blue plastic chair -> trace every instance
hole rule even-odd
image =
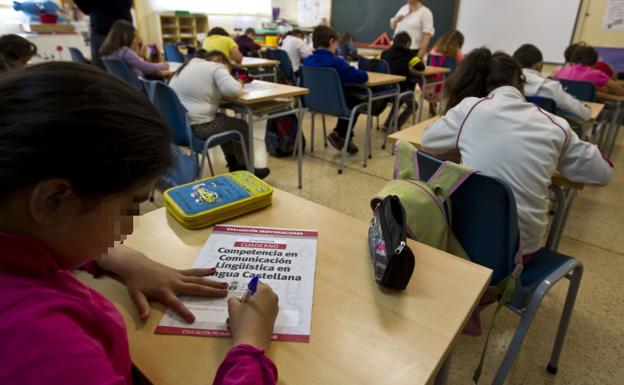
[[[170,43],[165,43],[163,46],[164,50],[164,54],[166,61],[171,62],[175,62],[184,63],[184,57],[174,44]]]
[[[451,195],[452,213],[452,229],[473,262],[487,267],[493,270],[491,285],[495,285],[510,274],[514,268],[513,262],[519,246],[519,235],[516,204],[513,193],[505,183],[497,178],[477,173],[472,176]],[[559,358],[582,277],[583,267],[581,263],[573,258],[550,250],[542,249],[525,265],[513,295],[507,307],[520,316],[521,320],[492,383],[498,385],[503,384],[541,302],[552,286],[564,278],[568,278],[570,283],[551,357],[547,369],[551,373],[556,374]],[[421,180],[428,180],[443,162],[427,154],[418,152],[418,162]]]
[[[555,114],[557,111],[557,107],[556,102],[552,99],[544,97],[536,96],[528,96],[530,97],[526,97],[527,101],[534,104],[544,110],[551,113]]]
[[[165,121],[171,127],[174,137],[174,143],[179,146],[189,147],[196,160],[201,153],[201,159],[198,164],[195,174],[195,179],[203,175],[204,165],[207,161],[212,176],[215,173],[209,157],[208,150],[214,147],[233,141],[238,141],[242,145],[246,168],[251,171],[247,153],[246,143],[242,134],[238,131],[232,130],[212,136],[204,141],[199,139],[192,134],[189,118],[186,110],[173,90],[163,82],[159,81],[142,80],[145,85],[148,96]]]
[[[352,109],[347,106],[342,83],[335,69],[331,68],[312,67],[302,66],[302,87],[309,88],[309,93],[303,96],[303,103],[306,108],[312,112],[349,120],[346,138],[350,138],[356,115],[367,109],[367,103],[363,103],[359,104]],[[345,143],[341,151],[341,158],[337,173],[342,174],[347,154],[348,139]],[[314,126],[312,126],[312,131],[311,140],[314,141]]]
[[[280,62],[279,68],[285,80],[291,84],[298,84],[299,80],[295,74],[293,68],[292,63],[286,51],[279,49],[268,49],[266,53],[267,58],[272,60],[276,60]]]
[[[457,62],[456,58],[449,56],[429,54],[427,57],[427,66],[441,67],[445,68],[449,68],[452,73],[457,67]]]
[[[562,79],[558,79],[562,85],[565,91],[574,96],[578,99],[584,101],[592,102],[596,101],[596,88],[594,84],[590,82],[583,81]]]
[[[80,50],[74,47],[68,47],[69,52],[73,62],[75,63],[82,64],[90,64],[89,60],[86,59]]]
[[[107,59],[101,59],[107,71],[130,84],[139,90],[142,90],[142,85],[138,78],[133,74],[128,66],[124,61],[117,59]]]

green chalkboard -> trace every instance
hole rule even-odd
[[[402,6],[406,4],[406,0],[334,0],[332,3],[331,24],[339,33],[351,32],[355,37],[358,43],[371,43],[385,31],[391,38],[393,32],[390,28],[389,21]],[[454,25],[457,0],[424,0],[423,4],[432,10],[436,32],[433,40],[452,29]]]

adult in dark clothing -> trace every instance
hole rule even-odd
[[[91,36],[91,51],[92,63],[104,69],[103,61],[101,61],[99,51],[100,47],[106,38],[114,22],[120,19],[126,20],[132,23],[131,9],[132,5],[132,0],[108,0],[104,1],[88,0],[75,0],[75,3],[82,12],[90,16]]]
[[[394,37],[392,47],[382,53],[380,57],[388,63],[392,74],[406,76],[406,81],[400,83],[401,92],[413,91],[416,84],[417,71],[421,71],[425,70],[425,66],[419,56],[417,50],[410,49],[411,41],[410,35],[406,32],[400,32]],[[413,113],[413,95],[406,95],[401,98],[399,107],[405,105],[405,110],[398,116],[398,129],[400,129]],[[384,128],[389,128],[391,122],[392,114],[390,114],[384,124]]]

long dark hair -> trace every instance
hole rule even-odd
[[[572,53],[570,62],[576,64],[581,64],[592,67],[596,65],[599,59],[599,55],[594,47],[585,45],[586,46],[578,46]]]
[[[37,48],[35,44],[20,36],[13,34],[0,36],[0,62],[3,68],[0,71],[4,71],[16,68],[19,62],[23,62],[25,63],[37,54]]]
[[[209,61],[213,61],[217,56],[223,64],[227,67],[231,68],[230,60],[227,57],[223,52],[216,50],[208,51],[201,49],[194,54],[193,58],[197,58]],[[187,62],[180,66],[173,75],[173,78],[177,76],[182,72],[189,62]]]
[[[154,180],[172,165],[171,132],[147,98],[126,83],[97,68],[68,62],[50,62],[11,72],[0,80],[0,198],[17,188],[33,186],[45,179],[60,178],[68,180],[80,198],[90,202],[124,193],[143,186]]]
[[[456,70],[445,83],[445,90],[448,98],[447,107],[447,111],[459,104],[462,100],[468,97],[485,97],[494,89],[507,85],[516,87],[520,87],[521,91],[524,83],[521,67],[519,63],[506,53],[500,52],[492,53],[488,48],[480,48],[472,51],[465,57]]]
[[[398,48],[410,48],[412,41],[411,37],[410,36],[407,32],[403,31],[395,35],[393,39],[393,47]]]
[[[100,48],[100,54],[104,56],[112,54],[120,48],[127,47],[131,47],[135,38],[135,28],[131,23],[125,20],[117,20],[113,25],[105,40]]]

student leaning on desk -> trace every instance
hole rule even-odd
[[[138,205],[153,189],[156,179],[172,166],[171,133],[151,104],[130,86],[94,67],[65,62],[51,62],[13,72],[0,79],[0,248],[0,359],[3,363],[0,378],[1,384],[128,385],[133,383],[127,333],[121,315],[108,300],[76,279],[70,271],[95,260],[98,266],[89,270],[106,269],[124,281],[143,321],[151,314],[148,299],[162,301],[191,323],[195,318],[178,298],[177,294],[223,297],[227,292],[227,284],[208,279],[215,269],[176,270],[154,262],[135,250],[115,244],[133,231],[133,216],[138,214]],[[229,321],[234,343],[218,370],[214,384],[275,384],[278,370],[265,354],[277,313],[277,297],[267,285],[261,285],[245,304],[233,298],[229,303]],[[85,127],[89,129],[89,140],[83,140]]]
[[[611,162],[604,159],[596,146],[580,140],[564,119],[543,111],[527,101],[523,95],[524,82],[520,65],[508,55],[503,53],[492,54],[486,47],[470,52],[446,83],[448,102],[446,114],[425,131],[422,140],[424,150],[436,154],[459,152],[463,163],[488,175],[500,178],[510,187],[516,200],[521,238],[520,249],[527,262],[541,247],[548,223],[549,191],[552,176],[557,170],[569,180],[588,184],[607,185],[613,173]]]
[[[223,52],[229,60],[239,64],[243,62],[243,56],[236,41],[230,36],[226,30],[220,27],[213,27],[208,33],[207,37],[202,44],[202,48],[209,52],[215,50]]]

